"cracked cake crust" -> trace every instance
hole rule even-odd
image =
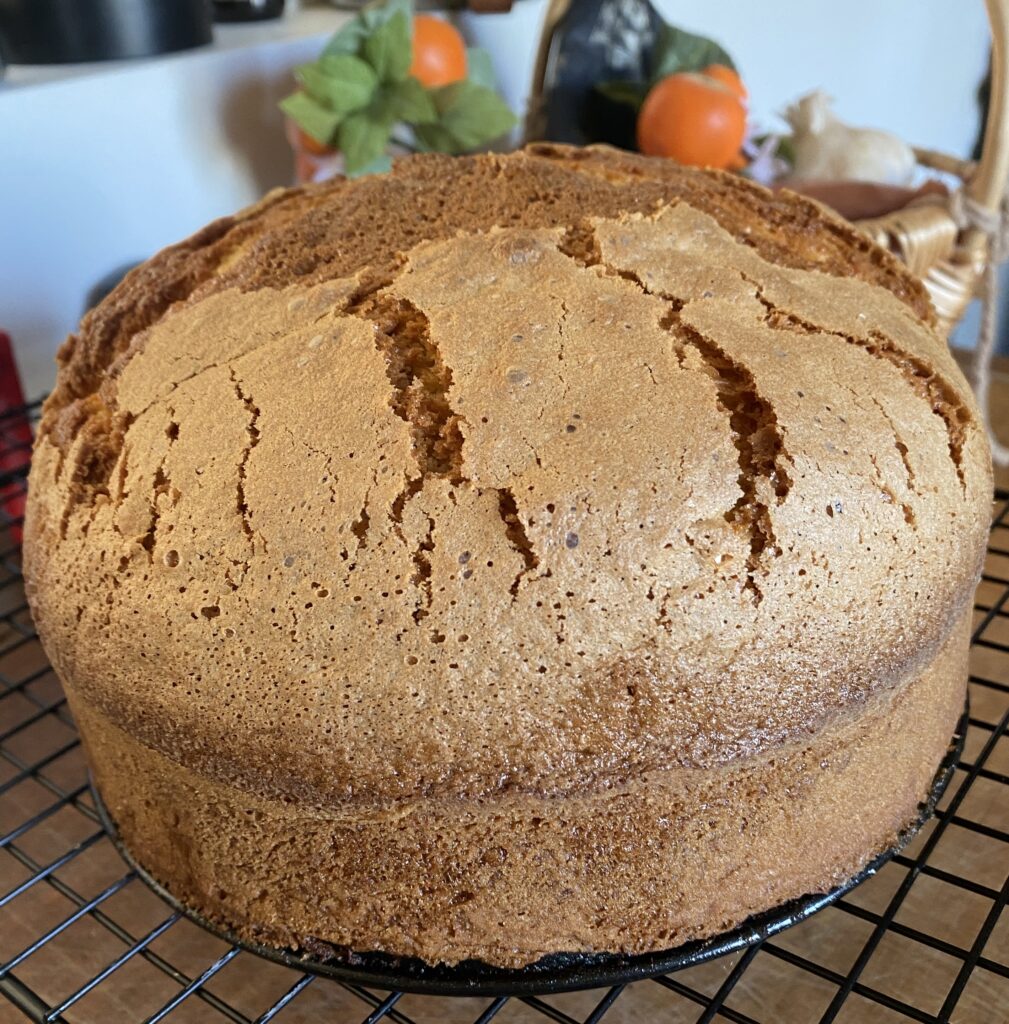
[[[966,682],[962,623],[983,556],[991,482],[987,449],[968,387],[938,336],[922,288],[882,252],[814,205],[730,178],[607,151],[539,147],[506,157],[404,160],[390,176],[280,193],[159,256],[129,277],[66,344],[32,464],[25,575],[41,638],[66,687],[110,810],[143,864],[199,908],[248,932],[286,942],[310,938],[452,960],[471,955],[518,965],[552,949],[649,949],[721,928],[763,904],[837,881],[888,843],[913,812],[956,720]],[[783,829],[805,834],[850,816],[840,782],[860,793],[854,768],[890,743],[894,786],[835,848],[794,864],[772,886],[730,862],[731,835],[744,828],[754,860],[783,858]],[[224,838],[278,844],[294,813],[313,839],[282,871],[243,853],[241,885],[212,856],[211,817]],[[662,896],[681,916],[653,920],[629,878],[690,871],[691,858],[714,865],[707,917],[697,920],[700,893]],[[415,849],[368,881],[321,851],[355,821],[371,836]],[[675,789],[681,829],[695,788],[720,816],[697,819],[694,845],[669,847],[651,784]],[[454,814],[479,816],[480,857],[499,847],[511,866],[492,878],[462,851],[438,874]],[[615,837],[574,842],[597,813],[615,817],[626,795],[626,880],[605,892]],[[305,865],[325,863],[320,892],[357,888],[282,921]],[[544,859],[559,858],[587,887],[565,910],[540,891]],[[394,912],[396,899],[415,901],[434,929],[419,938]],[[823,761],[824,780],[800,789],[773,767],[792,758],[800,774]],[[784,814],[754,832],[755,799]],[[534,859],[536,820],[553,830]],[[918,730],[897,744],[893,716]],[[519,935],[507,950],[491,932]]]

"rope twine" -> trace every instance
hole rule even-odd
[[[998,440],[991,423],[990,406],[990,393],[992,362],[997,337],[998,315],[998,274],[1000,264],[1009,258],[1009,203],[1004,199],[998,210],[993,210],[976,202],[961,189],[954,192],[950,199],[950,213],[960,229],[976,228],[989,237],[989,251],[984,274],[981,280],[982,313],[977,343],[971,369],[971,380],[989,438],[993,461],[1000,466],[1009,466],[1009,449]]]

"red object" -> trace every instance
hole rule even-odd
[[[25,487],[24,478],[30,461],[33,437],[31,426],[25,407],[24,394],[15,362],[10,337],[0,330],[0,533],[6,528],[14,544],[20,544],[22,537],[21,525],[25,508]]]

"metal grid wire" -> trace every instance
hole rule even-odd
[[[737,954],[659,978],[600,991],[527,998],[456,998],[382,993],[319,978],[261,960],[210,935],[160,902],[122,863],[101,827],[88,788],[85,763],[64,698],[35,635],[24,598],[19,541],[30,440],[24,425],[37,415],[38,405],[0,415],[0,997],[0,1021],[73,1022],[235,1022],[372,1022],[473,1024],[551,1021],[567,1024],[638,1022],[768,1024],[894,1024],[904,1021],[999,1024],[1009,1016],[1009,818],[1009,494],[998,494],[986,571],[976,599],[969,728],[964,752],[937,813],[908,847],[869,881],[808,921]]]

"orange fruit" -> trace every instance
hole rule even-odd
[[[466,47],[461,35],[453,25],[435,16],[421,14],[413,18],[413,58],[408,74],[418,79],[424,87],[435,88],[465,79],[467,74]]]
[[[748,102],[748,93],[746,88],[737,72],[723,64],[711,64],[699,72],[704,76],[720,82],[732,91],[745,106]]]
[[[726,169],[736,160],[744,140],[746,125],[746,112],[738,97],[722,83],[698,74],[685,72],[671,75],[659,81],[647,95],[637,120],[637,139],[639,148],[644,154],[668,157],[687,165]]]
[[[331,147],[319,141],[299,126],[295,126],[295,131],[297,142],[297,148],[306,153],[317,156],[321,156],[333,154],[336,151]]]

